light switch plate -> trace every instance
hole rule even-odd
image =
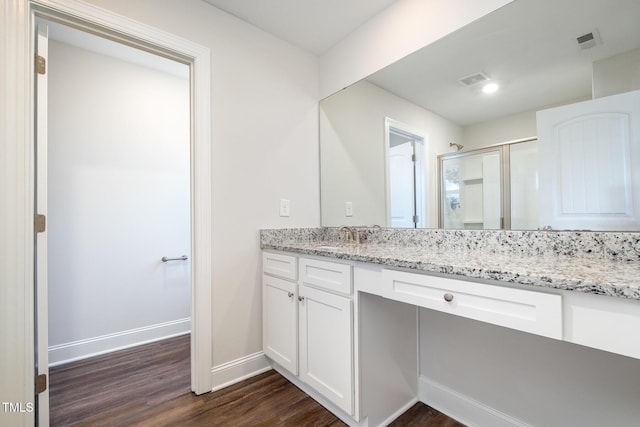
[[[345,216],[348,217],[352,217],[353,215],[353,203],[351,202],[345,202]]]
[[[281,217],[289,217],[290,215],[290,201],[287,199],[280,199],[280,207],[279,211]]]

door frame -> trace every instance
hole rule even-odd
[[[390,132],[394,129],[406,134],[411,135],[422,141],[421,145],[414,144],[414,151],[416,155],[414,182],[415,198],[414,202],[416,206],[415,213],[418,217],[417,228],[423,228],[428,227],[429,222],[428,213],[428,204],[432,201],[427,199],[430,189],[427,180],[429,175],[428,146],[428,134],[423,130],[396,120],[389,117],[385,117],[384,126],[384,147],[385,169],[384,186],[385,184],[385,202],[386,222],[385,226],[391,227],[391,201],[390,178],[390,161],[389,157],[390,143]],[[418,180],[418,168],[421,172]],[[419,199],[422,203],[417,203]]]
[[[0,109],[0,124],[2,129],[3,157],[0,161],[7,179],[0,187],[0,197],[3,207],[0,213],[1,230],[7,241],[0,248],[0,265],[3,269],[8,286],[2,288],[2,310],[7,316],[0,337],[14,343],[11,351],[1,355],[3,380],[2,391],[8,391],[6,398],[24,402],[34,402],[34,387],[33,382],[35,344],[34,259],[34,239],[33,222],[35,187],[34,153],[35,149],[34,113],[35,109],[34,86],[34,53],[35,15],[59,21],[106,35],[111,38],[190,65],[191,121],[191,242],[192,256],[191,385],[194,392],[199,394],[211,391],[212,341],[211,311],[212,281],[212,235],[211,130],[210,49],[169,33],[77,0],[9,0],[0,7],[0,18],[4,25],[0,31],[7,42],[0,50],[0,58],[11,66],[4,75],[0,87],[4,108]],[[26,426],[34,423],[33,413],[29,413],[23,418]]]

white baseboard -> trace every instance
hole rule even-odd
[[[501,412],[426,377],[421,375],[419,379],[419,386],[418,395],[420,401],[449,416],[470,427],[482,427],[486,426],[495,427],[530,427],[530,425]]]
[[[213,367],[211,374],[212,391],[218,390],[264,372],[269,371],[271,367],[263,352],[258,352],[229,362]]]
[[[189,333],[191,326],[191,318],[185,318],[148,326],[81,340],[56,345],[48,347],[49,366],[54,366],[110,352]]]

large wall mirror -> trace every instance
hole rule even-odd
[[[640,230],[640,12],[640,1],[628,0],[516,0],[320,102],[321,218],[323,226],[358,225],[378,225],[387,227]],[[498,89],[486,94],[488,82],[496,84]]]

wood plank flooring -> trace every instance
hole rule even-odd
[[[213,393],[197,396],[190,391],[189,339],[187,335],[50,368],[50,410],[51,426],[309,426],[346,426],[341,421],[275,371],[269,371]],[[419,402],[391,424],[392,426],[463,427],[460,423]]]

